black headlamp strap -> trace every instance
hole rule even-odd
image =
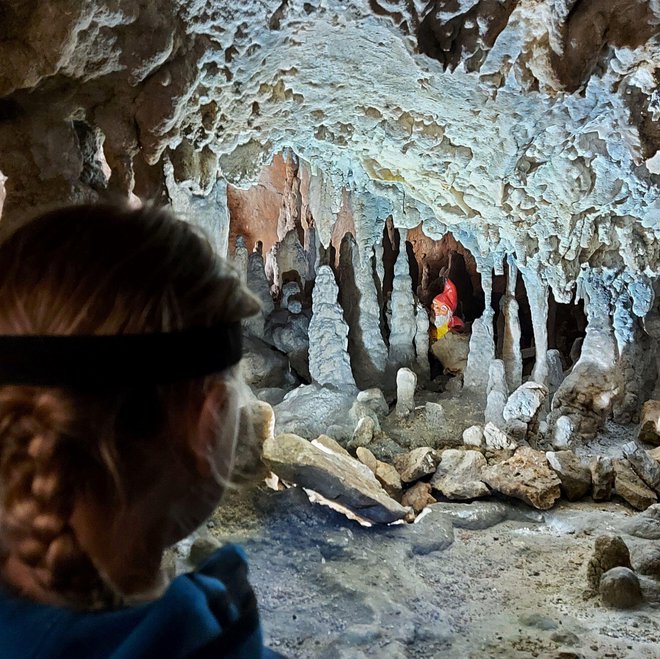
[[[162,384],[199,377],[221,371],[239,362],[242,355],[242,335],[240,322],[173,332],[143,334],[66,336],[54,335],[42,336],[30,335],[14,336],[0,335],[0,385],[12,384],[19,385],[77,387],[107,387],[119,385]]]

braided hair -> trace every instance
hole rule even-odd
[[[87,608],[106,607],[118,603],[119,594],[81,546],[70,520],[79,497],[91,497],[104,505],[120,505],[128,498],[139,495],[147,469],[158,469],[150,456],[171,448],[174,439],[185,431],[186,414],[199,402],[207,380],[136,388],[130,385],[100,391],[68,388],[0,385],[0,559],[27,571],[37,588],[72,606]],[[221,322],[233,322],[256,312],[257,303],[235,274],[214,255],[207,241],[187,224],[156,208],[131,209],[108,205],[71,207],[47,213],[21,227],[0,245],[0,334],[111,334],[172,331]]]

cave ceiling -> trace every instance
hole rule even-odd
[[[391,215],[399,228],[422,225],[426,234],[438,239],[449,230],[485,264],[511,253],[523,267],[537,269],[561,299],[570,296],[585,264],[610,269],[628,286],[641,286],[658,272],[660,227],[660,2],[656,0],[325,0],[166,1],[162,0],[63,0],[51,2],[11,2],[0,4],[0,141],[6,154],[20,151],[22,160],[0,156],[0,170],[7,179],[7,204],[32,203],[38,196],[25,181],[25,170],[35,167],[45,185],[83,199],[91,183],[80,184],[85,155],[69,154],[62,146],[81,125],[100,133],[115,189],[140,193],[154,189],[153,181],[168,177],[197,197],[213,196],[218,176],[236,185],[248,186],[275,153],[290,147],[312,172],[320,236],[327,242],[345,188],[361,198],[357,222],[374,227]],[[39,130],[51,137],[40,142]]]

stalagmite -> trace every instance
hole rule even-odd
[[[548,376],[547,354],[548,346],[547,320],[548,316],[548,285],[542,282],[537,272],[529,267],[521,268],[521,272],[525,286],[530,307],[534,335],[535,351],[536,358],[531,377],[534,381],[540,384],[546,384]]]
[[[249,255],[244,236],[240,235],[236,237],[234,254],[233,259],[233,263],[239,275],[244,282],[247,282],[248,272],[248,263]]]
[[[617,365],[617,349],[610,312],[612,291],[607,280],[600,277],[593,270],[584,274],[581,283],[584,296],[588,324],[579,360],[557,390],[552,402],[553,416],[566,415],[571,417],[576,433],[588,437],[593,437],[602,424],[620,392],[622,381]]]
[[[509,391],[515,390],[522,382],[521,332],[519,314],[519,306],[515,296],[518,270],[513,258],[509,257],[507,261],[508,265],[506,291],[500,302],[500,306],[504,321],[502,343],[502,353],[501,357],[504,363]]]
[[[430,377],[429,348],[429,329],[430,323],[427,310],[423,305],[418,303],[416,306],[416,330],[414,343],[416,355],[415,370],[420,381],[424,383],[429,381]]]
[[[272,251],[274,268],[273,275],[274,285],[280,289],[284,282],[294,277],[299,280],[303,287],[308,278],[308,258],[299,240],[298,235],[296,230],[290,230],[279,243],[275,244]]]
[[[313,292],[312,317],[309,327],[309,369],[313,381],[323,385],[346,389],[356,388],[348,353],[348,330],[341,307],[337,301],[338,289],[332,269],[328,266],[321,266],[318,271]]]
[[[412,290],[412,283],[409,270],[408,256],[406,250],[405,243],[406,231],[400,230],[400,246],[394,269],[393,289],[391,295],[391,313],[389,347],[389,365],[393,371],[413,365],[415,361],[415,355],[414,342],[416,330],[415,308]]]
[[[262,255],[259,251],[255,251],[248,255],[247,266],[247,284],[251,291],[256,294],[259,299],[261,307],[260,312],[251,318],[245,319],[244,324],[253,333],[261,338],[264,338],[264,329],[265,319],[274,311],[274,303],[270,291],[270,286],[265,274],[264,262]]]
[[[387,349],[380,328],[380,308],[374,278],[371,249],[361,254],[358,246],[351,234],[347,234],[341,244],[339,277],[340,283],[340,300],[349,328],[349,350],[357,383],[360,388],[368,388],[382,385],[387,363]]]
[[[401,418],[406,418],[413,414],[415,409],[415,402],[414,398],[417,381],[417,377],[413,371],[407,368],[402,368],[398,370],[396,379],[397,391],[397,399],[395,411],[396,415]]]
[[[484,414],[484,423],[490,422],[499,427],[504,429],[504,422],[503,411],[507,402],[508,396],[508,390],[505,369],[505,365],[502,360],[496,359],[490,363],[487,391],[486,408]]]
[[[488,383],[488,377],[490,364],[495,357],[493,318],[494,313],[490,303],[492,295],[492,265],[487,265],[482,263],[479,269],[485,298],[485,309],[481,317],[475,320],[472,326],[472,334],[470,340],[470,346],[467,363],[464,375],[464,388],[485,397]]]

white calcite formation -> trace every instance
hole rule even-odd
[[[448,370],[463,374],[466,392],[485,400],[491,361],[503,359],[509,391],[522,384],[521,330],[515,278],[520,273],[531,312],[535,358],[530,379],[555,391],[548,420],[550,437],[560,417],[569,418],[577,438],[592,437],[612,411],[617,421],[636,422],[657,376],[660,317],[657,279],[660,267],[660,186],[659,3],[599,0],[579,4],[569,0],[424,2],[404,0],[269,0],[233,2],[210,0],[68,0],[64,5],[28,0],[3,6],[0,51],[0,234],[38,207],[68,201],[94,201],[109,193],[161,202],[204,229],[218,253],[238,259],[241,271],[263,288],[258,263],[236,246],[227,194],[255,185],[274,194],[259,172],[283,152],[279,207],[269,221],[264,205],[251,208],[247,224],[271,234],[264,248],[265,273],[276,294],[293,277],[303,289],[291,313],[303,313],[314,285],[314,314],[310,326],[310,374],[317,383],[354,387],[349,351],[361,384],[391,391],[398,367],[414,368],[424,380],[424,319],[416,307],[406,240],[412,228],[439,242],[449,232],[474,257],[485,297],[484,312],[471,324],[470,351]],[[549,358],[548,315],[552,304],[583,302],[588,324],[579,359],[561,383],[555,354]],[[364,296],[353,312],[327,281],[346,233],[355,239],[354,286]],[[508,279],[502,300],[503,332],[499,347],[493,342],[493,276],[506,274]],[[384,264],[383,229],[389,223],[399,239],[395,262]],[[257,336],[268,335],[266,318],[250,325]]]
[[[313,295],[313,313],[309,328],[309,369],[313,381],[319,384],[333,386],[339,389],[356,388],[348,355],[348,328],[344,320],[341,308],[337,301],[338,289],[333,272],[328,266],[322,266],[317,274]]]

